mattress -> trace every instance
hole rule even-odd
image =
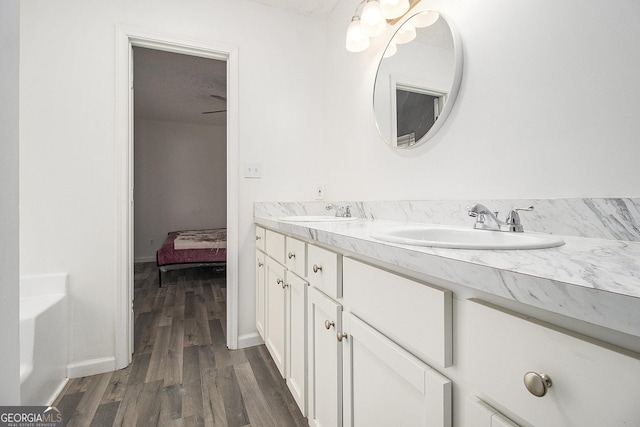
[[[206,263],[222,263],[226,262],[226,229],[222,228],[221,229],[203,230],[189,230],[169,232],[166,239],[157,253],[157,265],[160,266],[178,264]]]

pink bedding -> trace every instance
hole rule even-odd
[[[226,262],[226,247],[187,249],[174,249],[174,240],[182,233],[193,233],[193,230],[181,231],[169,232],[167,238],[161,247],[157,252],[157,265],[159,266],[178,264],[205,263],[222,263]],[[226,229],[215,229],[220,239],[226,241]],[[225,245],[217,245],[220,246],[227,246]]]

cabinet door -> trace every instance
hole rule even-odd
[[[307,282],[289,271],[286,274],[287,292],[289,295],[287,299],[289,306],[287,310],[288,316],[287,325],[286,382],[303,415],[307,415],[306,404],[306,364],[307,344],[306,338],[307,330]]]
[[[266,304],[265,295],[266,292],[265,287],[265,272],[266,268],[265,263],[265,254],[259,251],[256,251],[256,327],[260,335],[264,340],[265,336],[264,330],[265,322]]]
[[[451,382],[431,368],[388,339],[352,314],[345,311],[343,315],[343,328],[346,336],[343,340],[344,410],[344,422],[347,427],[424,426],[451,426]]]
[[[284,267],[269,257],[266,257],[266,307],[265,344],[282,376],[285,377],[285,329],[286,315],[285,311],[286,303],[286,297],[284,277],[285,272]]]
[[[313,427],[342,427],[342,349],[336,338],[337,331],[341,331],[342,324],[341,319],[342,306],[311,286],[308,292],[308,378],[309,384],[308,415],[309,425]]]

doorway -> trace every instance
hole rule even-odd
[[[226,229],[226,127],[227,111],[226,61],[133,46],[134,86],[134,259],[136,263],[156,261],[156,253],[170,232],[182,230]]]
[[[232,171],[238,171],[238,88],[237,47],[228,45],[189,40],[128,27],[119,26],[116,65],[116,149],[118,165],[117,178],[118,215],[117,220],[117,250],[116,271],[118,282],[116,286],[116,329],[115,333],[116,355],[116,370],[130,364],[133,347],[133,267],[135,255],[134,246],[134,209],[133,204],[135,167],[134,162],[134,123],[133,92],[134,48],[149,49],[194,57],[211,59],[224,62],[226,66],[226,214],[227,236],[227,346],[232,349],[238,348],[238,329],[238,276],[237,272],[238,258],[238,175]],[[207,106],[206,110],[198,113],[218,110],[217,106]],[[207,94],[206,98],[221,101],[207,95],[225,96],[217,94]]]

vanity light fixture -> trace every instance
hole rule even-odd
[[[369,38],[378,36],[384,32],[388,26],[394,25],[401,19],[417,4],[420,0],[362,0],[358,5],[347,30],[346,39],[346,49],[351,52],[361,52],[367,49],[370,44]],[[394,40],[398,44],[408,43],[416,37],[416,27],[426,27],[434,23],[440,15],[436,12],[431,12],[424,15],[417,23],[405,23],[399,30]]]
[[[396,34],[393,39],[396,44],[405,44],[410,42],[414,40],[417,35],[415,26],[410,22],[406,22],[399,28]]]
[[[364,34],[361,29],[361,17],[356,15],[352,17],[350,25],[348,26],[346,38],[346,47],[348,51],[353,52],[361,52],[365,50],[369,47],[370,43],[369,37]]]
[[[369,37],[374,37],[382,34],[386,28],[386,23],[381,12],[380,5],[377,0],[367,0],[367,1],[362,11],[360,23],[361,29],[363,34]]]

